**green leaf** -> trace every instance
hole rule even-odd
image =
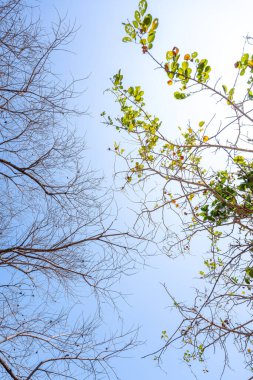
[[[185,70],[187,69],[189,65],[187,61],[183,61],[182,64],[182,69]]]
[[[185,99],[187,96],[186,94],[179,92],[175,92],[174,95],[175,98],[179,100]]]
[[[166,60],[171,60],[174,56],[174,55],[173,51],[167,51],[166,54]]]
[[[158,28],[158,24],[159,24],[158,18],[155,18],[152,23],[151,30],[156,30]]]
[[[144,19],[143,22],[148,28],[151,24],[152,20],[152,15],[151,14],[147,14]]]
[[[205,121],[200,121],[199,124],[200,128],[201,127],[205,124]]]
[[[236,164],[242,165],[246,165],[246,162],[244,157],[239,155],[237,156],[235,156],[233,160]]]
[[[149,32],[147,39],[148,43],[152,43],[154,41],[155,37],[155,32],[151,32],[150,34]]]
[[[141,15],[143,16],[145,13],[147,9],[147,1],[145,0],[141,0],[139,3],[138,7]]]
[[[223,90],[226,95],[228,91],[228,89],[226,85],[222,85]]]
[[[243,55],[241,59],[241,62],[245,64],[247,64],[247,62],[249,58],[249,55],[250,54],[247,53],[243,54]]]
[[[192,70],[193,69],[189,68],[185,70],[185,75],[189,78],[190,78]]]
[[[252,101],[253,97],[253,93],[251,89],[248,89],[248,95],[249,99],[251,99]]]
[[[235,89],[233,88],[232,87],[229,91],[229,95],[231,96],[235,95],[234,94]]]
[[[251,278],[253,278],[253,267],[247,267],[245,271],[247,275]]]
[[[135,36],[135,31],[133,26],[131,24],[127,24],[126,23],[125,28],[126,33],[132,37],[133,37],[134,34]]]
[[[139,11],[136,10],[134,15],[135,19],[139,24],[140,21],[140,15]]]
[[[125,42],[132,42],[132,39],[130,37],[126,36],[123,38],[122,37],[122,41]]]

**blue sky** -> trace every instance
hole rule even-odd
[[[110,86],[109,78],[121,68],[128,84],[140,84],[144,88],[149,109],[160,117],[171,136],[175,136],[177,125],[185,125],[188,120],[201,120],[212,114],[213,110],[207,107],[201,99],[193,106],[188,100],[184,104],[174,101],[160,72],[154,70],[154,66],[141,52],[139,48],[120,42],[124,34],[121,23],[132,16],[138,2],[134,0],[40,0],[42,16],[45,24],[56,18],[56,8],[60,15],[65,15],[79,27],[76,37],[69,48],[72,52],[66,55],[61,53],[55,59],[56,71],[61,73],[62,77],[88,77],[84,84],[86,91],[78,101],[80,106],[88,109],[89,115],[78,122],[77,128],[85,132],[88,149],[87,158],[93,168],[103,173],[107,184],[113,184],[114,156],[106,149],[113,145],[113,141],[119,137],[115,132],[104,127],[101,123],[100,113],[105,110],[112,115],[116,115],[117,109],[113,99],[103,91]],[[173,293],[183,300],[187,300],[192,292],[192,286],[199,283],[192,279],[197,276],[205,244],[203,238],[200,244],[195,247],[190,258],[179,258],[176,262],[162,256],[153,258],[148,262],[150,266],[140,270],[135,276],[124,278],[120,285],[123,292],[128,294],[127,303],[121,302],[120,307],[127,326],[141,326],[140,339],[147,342],[131,355],[131,359],[115,362],[115,367],[122,380],[158,380],[169,379],[177,380],[195,378],[182,362],[179,352],[175,351],[164,357],[164,372],[157,368],[152,359],[141,360],[140,357],[156,349],[161,344],[160,335],[163,329],[169,330],[175,321],[175,315],[170,313],[167,307],[168,301],[160,283],[166,283]],[[241,53],[245,35],[252,34],[252,23],[253,5],[251,0],[234,1],[224,0],[203,1],[197,0],[180,0],[176,1],[160,0],[149,0],[150,13],[159,18],[160,24],[157,34],[156,45],[153,52],[159,59],[163,59],[166,51],[176,45],[185,52],[197,50],[203,57],[208,58],[218,78],[222,75],[226,84],[233,79],[233,65]],[[236,380],[247,377],[241,366],[239,357],[235,355],[231,368],[237,368],[237,372],[226,372],[224,380]],[[199,379],[219,379],[218,371],[221,367],[218,362],[219,352],[209,365],[210,373],[205,375],[197,369]],[[122,226],[129,215],[124,198],[119,196],[119,205],[121,218],[119,222]],[[115,323],[114,311],[110,309],[107,313],[106,321],[109,330]],[[171,224],[177,222],[172,217]]]

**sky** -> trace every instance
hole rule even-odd
[[[100,115],[103,110],[113,116],[117,116],[117,108],[112,97],[104,92],[110,85],[110,78],[121,68],[127,83],[144,87],[149,111],[159,116],[172,137],[176,135],[178,125],[186,125],[189,120],[193,121],[202,120],[212,115],[213,109],[209,101],[207,105],[200,97],[194,107],[187,101],[183,104],[174,100],[160,73],[141,51],[138,47],[121,42],[124,32],[121,23],[132,17],[139,1],[133,0],[39,0],[43,22],[48,26],[54,21],[58,13],[77,25],[78,30],[76,36],[69,46],[70,54],[56,55],[53,64],[62,77],[87,78],[84,82],[85,93],[77,100],[81,107],[88,110],[88,115],[78,122],[77,127],[86,135],[87,149],[87,160],[93,168],[104,174],[106,186],[113,186],[113,180],[115,157],[108,149],[118,137],[116,133],[102,125]],[[195,378],[189,369],[183,364],[178,351],[173,351],[164,357],[163,370],[157,368],[152,358],[140,359],[144,355],[153,351],[161,345],[161,330],[168,330],[176,321],[175,314],[171,314],[168,308],[169,303],[161,284],[165,283],[172,292],[184,301],[191,296],[193,285],[198,283],[196,279],[205,243],[203,239],[200,244],[194,247],[191,257],[182,257],[174,262],[163,256],[154,257],[147,261],[148,265],[133,276],[122,279],[120,286],[123,292],[128,294],[127,301],[119,304],[127,327],[140,326],[140,337],[145,343],[134,352],[129,354],[130,358],[114,362],[115,369],[122,380],[160,380],[169,379],[178,380]],[[196,0],[149,0],[149,10],[154,16],[159,18],[159,27],[153,54],[162,60],[166,51],[177,45],[184,52],[198,51],[201,56],[208,58],[217,78],[222,77],[223,82],[229,84],[233,79],[233,66],[241,54],[245,35],[253,35],[252,24],[253,4],[251,0],[211,0],[204,1]],[[220,357],[219,351],[211,360],[208,374],[203,374],[197,365],[196,370],[199,379],[219,379]],[[234,355],[231,347],[233,361],[232,366],[237,371],[228,371],[224,376],[225,380],[236,380],[247,377],[240,362],[240,357]],[[126,219],[130,218],[129,203],[122,195],[118,195],[119,222],[123,227]],[[116,319],[113,309],[108,309],[106,315],[106,325],[110,330]],[[171,218],[171,224],[176,223],[175,219]]]

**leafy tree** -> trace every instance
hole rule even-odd
[[[121,141],[115,144],[115,153],[126,162],[123,188],[143,189],[146,193],[139,216],[142,220],[156,223],[160,219],[166,229],[170,229],[165,218],[172,211],[177,213],[182,231],[169,231],[168,255],[190,252],[192,242],[202,236],[208,237],[210,244],[203,263],[204,269],[199,271],[199,276],[203,284],[196,289],[196,295],[191,304],[184,304],[175,299],[166,288],[168,294],[181,319],[175,331],[162,331],[163,347],[153,354],[158,361],[169,347],[176,344],[183,350],[183,357],[186,363],[196,360],[205,362],[208,351],[219,346],[224,352],[224,365],[229,365],[229,344],[233,341],[239,352],[243,353],[246,368],[253,371],[253,321],[252,317],[253,281],[253,180],[252,139],[247,137],[247,131],[253,124],[252,93],[253,79],[253,54],[244,51],[240,59],[234,64],[235,78],[233,85],[220,84],[212,75],[212,69],[207,59],[201,57],[198,52],[181,52],[177,46],[164,53],[164,61],[160,62],[152,53],[159,21],[147,12],[147,0],[141,0],[134,14],[134,20],[124,24],[126,35],[122,41],[139,45],[142,52],[160,69],[169,88],[174,88],[174,98],[180,101],[208,93],[212,102],[220,103],[227,115],[218,125],[215,118],[208,121],[201,120],[195,125],[190,124],[179,130],[177,139],[172,139],[158,117],[152,115],[146,108],[143,89],[139,86],[126,86],[121,70],[113,76],[111,92],[120,106],[120,115],[114,119],[104,113],[105,123],[116,128],[122,135]],[[246,47],[250,48],[251,38],[246,38]],[[205,365],[203,371],[208,371]]]
[[[76,32],[62,18],[55,24],[50,34],[44,30],[36,14],[36,8],[30,7],[24,0],[5,0],[0,2],[0,228],[0,266],[1,270],[0,293],[1,312],[0,327],[0,379],[28,380],[33,379],[70,379],[111,377],[115,375],[109,360],[135,345],[135,335],[121,331],[98,339],[101,310],[100,299],[114,303],[117,293],[113,286],[122,274],[131,271],[139,243],[136,239],[131,242],[131,233],[117,231],[110,213],[113,209],[111,197],[103,193],[100,180],[85,164],[83,136],[79,136],[72,128],[74,117],[86,114],[74,107],[73,102],[78,93],[75,86],[77,81],[65,84],[52,70],[53,54],[66,47]],[[86,298],[85,311],[77,318],[72,309],[81,300],[77,297],[80,293],[93,296],[97,301],[97,309],[94,317],[86,313],[94,303]]]

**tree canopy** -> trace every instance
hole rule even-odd
[[[186,305],[175,298],[166,287],[166,291],[181,318],[175,331],[162,331],[163,346],[152,355],[159,361],[168,348],[175,345],[181,349],[184,361],[189,364],[196,359],[203,363],[203,372],[208,371],[206,360],[209,351],[218,347],[224,351],[224,368],[229,364],[229,346],[233,340],[235,346],[244,357],[245,367],[253,372],[253,321],[252,317],[253,281],[253,179],[252,138],[250,130],[253,124],[253,68],[252,37],[246,37],[243,54],[236,62],[232,62],[231,67],[235,72],[233,85],[222,83],[222,79],[212,77],[212,68],[207,59],[197,52],[181,51],[176,45],[164,53],[164,58],[161,62],[152,52],[158,28],[158,19],[148,13],[146,0],[141,0],[134,14],[133,21],[124,23],[125,35],[122,42],[137,44],[144,55],[153,62],[155,67],[160,70],[169,89],[174,88],[173,97],[179,101],[190,101],[191,97],[203,97],[205,93],[210,95],[206,100],[223,107],[225,117],[219,122],[213,117],[208,120],[199,120],[197,124],[190,123],[178,129],[178,136],[175,140],[169,135],[169,130],[157,116],[153,116],[146,106],[143,89],[138,85],[126,85],[121,70],[113,76],[110,90],[119,106],[120,112],[116,118],[103,113],[105,123],[119,131],[120,136],[114,147],[115,152],[125,163],[125,170],[122,180],[124,189],[142,189],[145,194],[144,200],[140,199],[142,206],[137,219],[151,223],[160,220],[170,237],[167,243],[167,254],[171,257],[190,252],[192,243],[203,236],[210,242],[208,252],[203,252],[204,257],[203,268],[199,268],[199,278],[202,283],[196,290],[194,299]],[[171,212],[177,213],[180,227],[171,232],[166,216]]]

